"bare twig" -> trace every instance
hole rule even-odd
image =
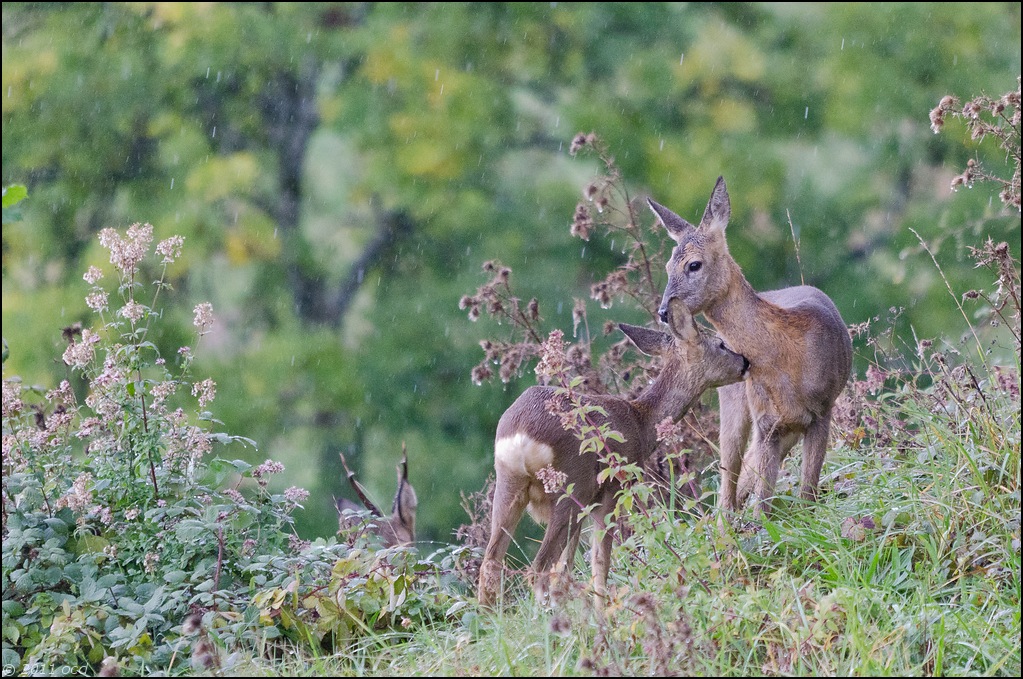
[[[787,208],[786,213],[788,219],[788,223],[790,227],[790,231],[792,235],[797,263],[799,268],[801,285],[805,285],[800,255],[800,247],[799,240],[795,232],[790,213]]]

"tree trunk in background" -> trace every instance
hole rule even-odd
[[[331,301],[327,310],[325,321],[334,327],[339,327],[343,320],[365,278],[366,273],[380,263],[386,256],[394,251],[396,245],[415,231],[415,222],[404,212],[382,212],[376,211],[377,234],[351,266],[348,274],[342,282],[338,291]]]
[[[260,97],[260,108],[262,112],[269,145],[278,160],[278,191],[275,202],[268,206],[281,232],[283,244],[283,262],[297,313],[304,320],[323,321],[325,295],[323,278],[314,271],[305,255],[308,245],[299,229],[301,210],[303,169],[310,138],[320,121],[316,109],[315,92],[319,69],[315,61],[308,59],[302,63],[297,72],[280,72],[268,82]]]

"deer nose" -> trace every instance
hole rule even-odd
[[[668,312],[667,303],[663,303],[658,310],[658,315],[661,321],[666,324],[668,323]]]

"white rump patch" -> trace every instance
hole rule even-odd
[[[552,448],[548,445],[534,440],[522,433],[518,433],[510,437],[501,438],[495,442],[495,463],[500,465],[512,473],[520,475],[534,476],[537,471],[548,465],[552,464],[554,457]]]

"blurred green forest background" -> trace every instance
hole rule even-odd
[[[168,360],[192,335],[192,307],[210,300],[217,319],[196,360],[197,374],[208,373],[219,387],[212,410],[228,432],[254,438],[260,449],[222,448],[221,456],[279,460],[288,468],[280,482],[312,491],[297,527],[304,538],[333,534],[337,527],[333,496],[349,495],[337,456],[343,450],[380,505],[388,503],[403,440],[419,500],[419,539],[447,542],[466,517],[459,496],[480,490],[492,468],[492,435],[501,412],[533,378],[531,366],[510,382],[472,383],[469,371],[482,359],[479,341],[509,329],[467,320],[458,300],[487,280],[479,265],[495,258],[513,269],[520,297],[538,297],[545,322],[571,336],[573,299],[588,299],[590,285],[623,260],[620,243],[572,238],[568,229],[583,186],[601,170],[595,157],[568,155],[576,132],[594,132],[606,142],[634,196],[648,196],[697,221],[717,176],[724,174],[733,200],[729,248],[755,288],[768,289],[805,281],[831,294],[849,324],[898,315],[897,330],[905,339],[955,337],[968,326],[949,301],[942,271],[957,294],[991,283],[964,250],[990,236],[1020,251],[1019,215],[1005,213],[990,187],[950,192],[950,181],[978,154],[996,174],[1008,166],[996,145],[973,144],[957,120],[935,136],[927,114],[945,94],[998,96],[1016,88],[1020,67],[1020,3],[3,3],[3,183],[27,185],[21,221],[3,226],[3,335],[11,350],[4,372],[49,387],[72,374],[62,361],[62,326],[95,323],[85,304],[84,269],[108,261],[96,237],[101,228],[152,222],[156,238],[184,235],[184,256],[172,266],[165,335],[155,339]],[[590,327],[606,320],[648,322],[629,306],[602,309],[590,300]],[[911,229],[926,240],[942,269],[937,269]]]

